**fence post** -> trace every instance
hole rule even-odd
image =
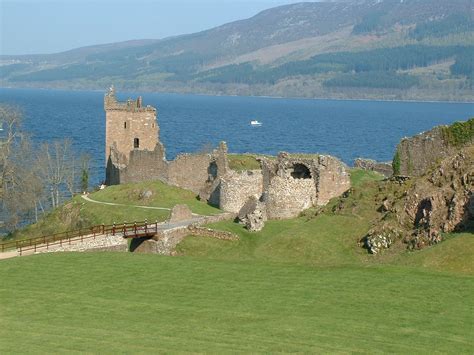
[[[134,232],[136,238],[137,235],[137,224],[135,220],[134,225]]]
[[[113,224],[112,231],[112,235],[115,236],[115,221]]]
[[[147,234],[147,219],[145,219],[145,234]]]

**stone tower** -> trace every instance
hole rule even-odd
[[[135,100],[128,99],[126,102],[119,102],[116,98],[113,85],[105,95],[104,100],[104,107],[106,114],[106,140],[105,163],[107,164],[112,157],[115,163],[127,165],[131,150],[144,150],[153,151],[158,141],[159,128],[156,119],[156,109],[148,105],[144,107],[140,96]]]

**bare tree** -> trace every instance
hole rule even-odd
[[[39,153],[38,160],[39,172],[44,182],[50,190],[51,196],[51,204],[54,209],[59,206],[61,202],[61,193],[68,189],[72,196],[74,189],[75,174],[74,161],[70,140],[67,139],[62,141],[56,141],[51,144],[47,143],[42,144]]]
[[[37,173],[36,164],[36,157],[32,148],[28,137],[21,132],[21,112],[16,108],[4,105],[0,105],[0,121],[2,125],[0,140],[0,165],[1,173],[0,177],[1,181],[1,205],[3,213],[7,219],[7,226],[16,227],[30,211],[35,211],[35,220],[38,220],[38,208],[44,211],[42,200],[44,199],[43,185]]]
[[[39,217],[50,207],[55,208],[59,206],[63,199],[74,195],[80,189],[87,190],[89,177],[89,165],[90,157],[86,156],[77,159],[73,151],[71,141],[65,140],[42,144],[39,149],[32,145],[30,139],[21,130],[21,111],[17,108],[4,105],[0,105],[0,169],[0,183],[1,211],[6,219],[7,227],[14,228],[22,222],[30,220],[38,221]]]

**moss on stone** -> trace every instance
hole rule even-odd
[[[253,170],[261,169],[260,168],[260,163],[257,161],[256,156],[248,154],[229,154],[228,157],[229,164],[229,168],[230,168],[236,171]]]
[[[456,122],[449,126],[442,128],[443,138],[448,145],[458,147],[470,142],[474,139],[474,117],[469,120],[464,122]]]

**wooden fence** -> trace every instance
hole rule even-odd
[[[125,238],[134,238],[155,235],[158,230],[158,222],[150,223],[146,221],[129,223],[106,225],[98,225],[87,228],[44,236],[13,241],[0,243],[0,251],[3,252],[10,250],[15,249],[21,254],[26,251],[31,250],[35,251],[39,248],[47,247],[46,249],[54,245],[61,245],[70,244],[75,241],[81,241],[93,238],[94,239],[99,236],[115,235],[119,235]]]

